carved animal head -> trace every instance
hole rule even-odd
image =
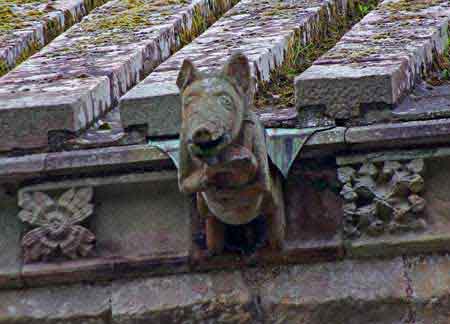
[[[182,95],[182,135],[190,153],[200,158],[207,158],[216,155],[237,138],[240,132],[246,111],[252,98],[253,88],[249,62],[243,54],[234,54],[220,72],[209,74],[200,73],[190,60],[184,61],[177,80],[177,84]]]

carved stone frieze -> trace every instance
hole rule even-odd
[[[74,259],[87,256],[91,253],[95,242],[95,235],[90,231],[79,224],[92,214],[94,206],[90,202],[93,195],[93,189],[89,187],[87,188],[73,188],[65,192],[56,200],[52,198],[44,192],[37,191],[33,192],[25,192],[19,199],[18,205],[22,208],[18,215],[21,220],[35,227],[24,235],[21,242],[24,256],[25,263],[40,261],[45,261],[60,257]]]
[[[421,195],[424,189],[424,180],[422,176],[424,169],[424,162],[422,158],[406,161],[395,161],[367,162],[360,164],[342,167],[338,169],[338,178],[343,186],[340,193],[344,200],[344,237],[349,238],[356,238],[363,235],[378,236],[387,233],[397,233],[424,230],[427,226],[424,211],[426,202]]]

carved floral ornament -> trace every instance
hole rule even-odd
[[[94,246],[95,240],[95,235],[87,229],[79,224],[93,213],[93,204],[90,203],[93,195],[93,188],[82,188],[76,189],[72,188],[61,195],[58,200],[55,200],[43,192],[27,192],[22,195],[19,201],[19,205],[22,209],[18,215],[21,220],[35,227],[23,236],[22,241],[25,262],[45,261],[53,258],[62,256],[72,259],[88,256],[91,252]]]
[[[346,166],[338,169],[338,179],[343,184],[341,195],[344,200],[344,235],[348,238],[356,238],[362,235],[377,236],[388,233],[392,234],[425,229],[427,225],[424,213],[426,201],[420,196],[424,189],[424,180],[422,176],[424,169],[424,162],[422,158],[408,161],[400,161],[366,162],[359,166]]]

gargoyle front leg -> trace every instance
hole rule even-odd
[[[197,193],[197,206],[200,216],[205,218],[206,228],[205,227],[206,235],[206,244],[209,252],[213,254],[219,254],[223,252],[225,243],[225,228],[224,224],[217,219],[209,210],[203,197],[201,193]]]
[[[182,192],[187,193],[193,193],[201,191],[205,189],[207,184],[207,177],[205,173],[202,169],[193,172],[192,174],[185,178],[180,181],[180,188]]]

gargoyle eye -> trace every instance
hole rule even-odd
[[[226,108],[232,108],[230,107],[234,104],[233,103],[232,99],[228,96],[223,95],[219,97],[219,100],[222,105]]]

